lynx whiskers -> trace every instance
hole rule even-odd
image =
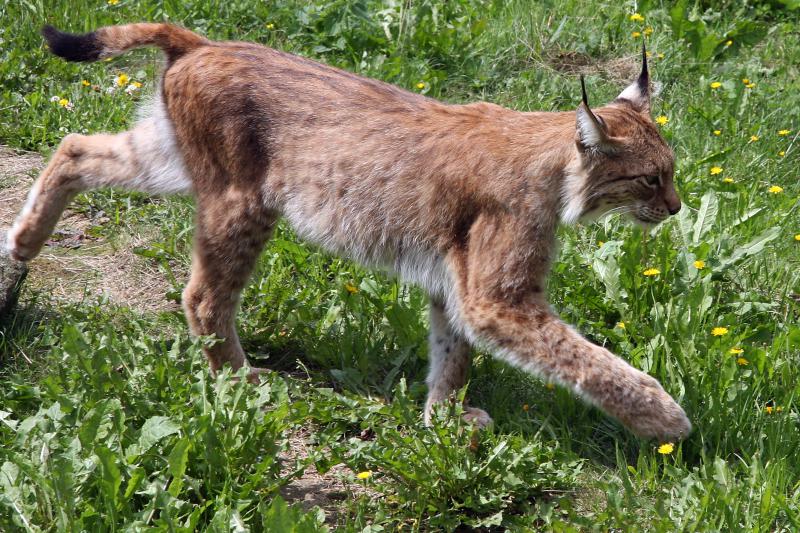
[[[36,183],[6,242],[12,257],[27,261],[36,257],[67,203],[78,192],[97,187],[118,187],[155,193],[186,193],[195,197],[197,213],[192,272],[182,298],[192,333],[223,339],[205,351],[212,370],[248,365],[234,326],[239,297],[264,244],[279,218],[285,217],[299,236],[370,266],[388,269],[430,293],[430,369],[424,419],[429,423],[432,405],[449,399],[467,381],[471,344],[480,343],[509,363],[570,388],[644,437],[684,438],[692,428],[684,412],[656,380],[581,336],[552,313],[542,291],[553,253],[556,225],[609,212],[624,212],[643,224],[656,224],[681,208],[673,183],[673,155],[650,118],[650,83],[644,53],[642,74],[612,102],[592,111],[585,96],[575,112],[518,112],[487,103],[449,105],[370,79],[248,42],[212,42],[185,29],[166,24],[143,23],[102,28],[85,35],[68,35],[48,26],[43,32],[53,53],[72,61],[92,61],[146,45],[158,45],[167,55],[161,90],[147,115],[129,131],[113,135],[67,135]],[[467,416],[480,425],[491,422],[487,412],[467,407]],[[261,369],[252,368],[254,382]]]

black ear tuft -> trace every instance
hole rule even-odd
[[[62,32],[50,25],[45,25],[41,32],[47,42],[52,53],[68,61],[94,61],[100,58],[103,46],[95,32],[79,35]]]
[[[588,108],[589,108],[589,106],[587,94],[585,86],[585,83],[583,74],[581,74],[580,77],[581,88],[582,94],[582,101],[584,105]]]
[[[642,94],[649,95],[649,89],[650,83],[647,59],[647,53],[645,44],[643,39],[642,46],[642,66],[640,75],[637,81],[640,90]]]

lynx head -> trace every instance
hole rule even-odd
[[[578,149],[578,157],[565,183],[562,217],[565,222],[573,222],[580,218],[593,218],[609,212],[626,213],[642,225],[654,225],[679,211],[681,204],[673,183],[674,156],[650,116],[650,83],[644,46],[642,52],[642,70],[640,76],[609,104],[593,111],[589,107],[582,76],[581,81],[583,101],[577,109],[575,141]]]

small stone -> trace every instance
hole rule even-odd
[[[3,250],[0,254],[0,319],[10,313],[16,302],[23,282],[28,271],[27,264],[14,260],[6,253]]]

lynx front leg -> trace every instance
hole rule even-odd
[[[514,365],[552,381],[559,382],[617,419],[639,436],[650,438],[681,439],[687,436],[691,430],[691,425],[683,410],[663,389],[657,380],[631,366],[605,349],[590,343],[548,311],[545,305],[511,306],[501,303],[467,297],[462,306],[462,312],[469,327],[476,336],[494,346],[497,354]]]
[[[247,363],[236,331],[235,318],[240,296],[266,240],[269,236],[277,219],[277,215],[264,209],[257,192],[238,190],[232,187],[227,190],[198,192],[198,211],[191,277],[183,293],[183,304],[187,320],[194,335],[214,335],[221,341],[204,350],[214,374],[227,363],[236,371]],[[263,369],[251,368],[249,380],[256,382]]]
[[[466,248],[454,249],[448,257],[453,279],[457,281],[460,320],[471,340],[487,343],[494,348],[497,355],[517,366],[549,380],[559,382],[616,418],[638,435],[666,439],[685,438],[691,430],[691,425],[683,410],[663,389],[657,380],[631,366],[605,349],[589,342],[550,312],[539,285],[549,248],[535,239],[541,233],[538,229],[526,234],[524,222],[508,217],[486,217],[476,221],[471,230]],[[531,242],[540,246],[533,248]]]
[[[464,338],[453,331],[448,321],[443,305],[432,299],[429,312],[430,320],[429,351],[430,367],[427,379],[428,389],[428,395],[425,406],[424,417],[425,424],[430,426],[433,406],[438,403],[451,399],[454,393],[465,385],[471,361],[470,346]],[[492,421],[488,414],[481,409],[465,406],[464,419],[482,427],[488,426]]]

